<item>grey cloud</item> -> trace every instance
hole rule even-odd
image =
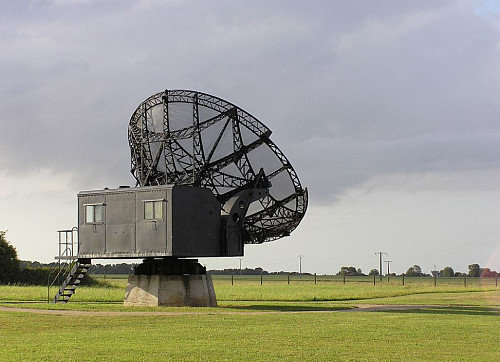
[[[468,3],[447,1],[425,2],[362,1],[354,3],[325,1],[316,3],[258,1],[246,6],[233,1],[189,2],[152,2],[148,7],[136,7],[134,2],[112,2],[112,6],[93,3],[74,6],[36,2],[30,7],[12,6],[1,18],[7,35],[0,36],[1,47],[7,50],[0,58],[0,70],[3,81],[0,90],[2,166],[19,173],[45,166],[76,173],[80,187],[93,187],[108,183],[126,183],[131,181],[126,130],[129,117],[143,99],[167,87],[195,89],[225,98],[255,115],[274,131],[273,138],[289,157],[303,181],[319,198],[332,193],[336,194],[377,174],[443,169],[454,170],[499,166],[493,155],[499,154],[499,105],[495,98],[500,90],[498,57],[500,36],[492,21],[476,15]]]
[[[302,181],[310,187],[314,201],[324,203],[332,200],[324,197],[330,193],[330,196],[335,197],[342,193],[348,188],[362,183],[372,176],[383,175],[411,174],[435,172],[446,174],[459,173],[463,171],[470,171],[483,172],[490,169],[499,169],[499,161],[496,155],[500,154],[500,147],[498,141],[500,134],[482,134],[460,135],[453,137],[447,134],[427,135],[411,139],[402,139],[394,141],[358,142],[337,141],[335,147],[330,147],[331,140],[325,139],[315,139],[301,145],[302,154],[295,154],[303,168]],[[476,183],[469,185],[470,189],[477,191],[482,188]]]

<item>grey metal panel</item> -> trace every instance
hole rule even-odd
[[[135,252],[136,243],[135,242],[135,216],[136,210],[135,193],[131,192],[122,192],[120,193],[110,193],[105,195],[106,205],[106,252],[111,253],[119,252],[130,253]]]
[[[170,213],[167,213],[167,206],[168,202],[166,189],[156,188],[151,189],[145,188],[137,189],[136,198],[136,252],[155,253],[160,253],[165,256],[171,256],[167,249],[167,218],[170,217]],[[144,215],[144,201],[152,201],[154,200],[164,200],[162,207],[163,207],[162,218],[158,220],[145,220]]]
[[[219,256],[221,252],[220,241],[220,205],[210,190],[201,188],[186,186],[175,186],[172,190],[172,206],[173,210],[172,217],[172,256],[179,256],[190,257],[197,256]]]
[[[135,248],[136,243],[135,240],[135,226],[130,224],[119,224],[115,225],[106,225],[106,252],[111,253],[121,252],[126,253],[132,253],[136,251]]]
[[[79,238],[79,254],[102,252],[105,252],[106,247],[105,228],[105,223],[85,223],[85,204],[94,204],[105,203],[105,195],[91,195],[93,194],[82,195],[78,194],[78,216]],[[106,207],[104,207],[104,222],[106,219]]]

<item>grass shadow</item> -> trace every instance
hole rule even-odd
[[[409,309],[402,310],[402,309],[381,310],[375,312],[393,313],[416,314],[424,314],[447,315],[456,315],[487,316],[500,316],[500,308],[483,307],[469,306],[435,306],[437,307],[432,307]]]
[[[280,305],[258,304],[254,304],[250,305],[219,305],[220,308],[225,308],[229,309],[245,311],[278,312],[304,312],[325,311],[323,312],[332,311],[336,311],[343,310],[352,309],[352,307],[346,306],[325,306],[303,305],[305,306],[297,305]]]

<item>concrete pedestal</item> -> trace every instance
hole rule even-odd
[[[124,306],[182,306],[205,307],[217,307],[216,297],[211,275],[203,275],[130,275],[128,281],[124,302]]]

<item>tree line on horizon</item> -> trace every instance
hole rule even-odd
[[[5,231],[0,231],[0,284],[21,284],[46,285],[49,275],[53,268],[60,264],[57,262],[45,263],[26,261],[20,261],[17,256],[17,250],[6,240]],[[459,277],[463,276],[476,277],[498,277],[500,273],[493,271],[488,268],[481,268],[478,263],[468,265],[468,273],[455,272],[452,267],[448,266],[439,271],[435,271],[436,276],[445,277]],[[240,269],[232,268],[209,270],[212,275],[265,275],[313,275],[307,272],[300,273],[295,271],[291,272],[280,271],[278,272],[269,272],[260,267]],[[120,264],[95,264],[90,267],[88,273],[101,275],[112,274],[132,274],[134,269],[138,264],[118,263]],[[343,266],[336,275],[355,276],[367,276],[360,268],[356,268],[352,266]],[[433,275],[423,273],[420,265],[412,265],[404,274],[405,276],[416,277],[432,276]],[[378,269],[372,269],[367,275],[379,275]],[[389,275],[396,276],[395,272]]]
[[[411,277],[431,277],[435,275],[437,277],[461,277],[465,276],[474,277],[495,277],[500,276],[500,272],[493,271],[488,268],[481,268],[479,264],[476,263],[468,265],[468,272],[464,273],[460,272],[455,272],[452,267],[448,266],[439,271],[434,271],[430,274],[424,273],[419,265],[414,265],[408,268],[404,275]],[[336,275],[357,276],[366,276],[360,268],[356,268],[352,266],[348,267],[344,266],[340,270]],[[368,275],[380,275],[378,269],[371,269]],[[397,276],[397,273],[390,273],[391,276]]]

